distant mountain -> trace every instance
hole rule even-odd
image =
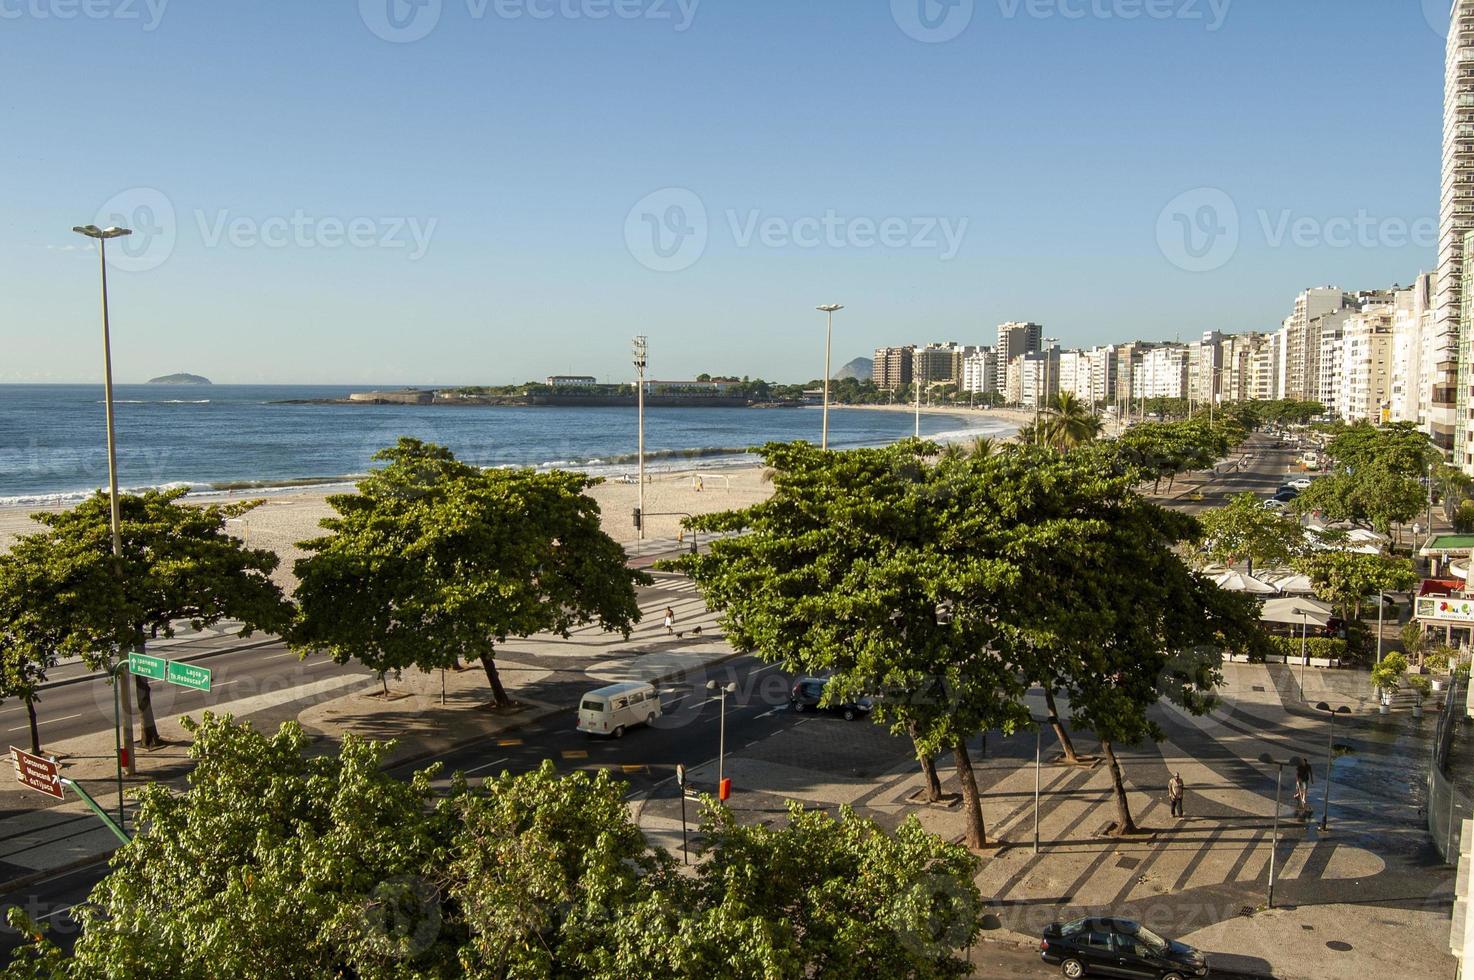
[[[171,385],[208,385],[213,384],[210,380],[201,376],[185,373],[177,373],[149,379],[148,384]]]
[[[856,357],[838,370],[834,375],[834,379],[853,379],[862,381],[872,379],[873,363],[872,358],[862,357]]]

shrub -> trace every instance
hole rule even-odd
[[[1306,652],[1310,658],[1338,660],[1345,658],[1347,651],[1347,642],[1341,639],[1321,637],[1309,637],[1304,642]],[[1269,639],[1276,654],[1298,659],[1302,656],[1302,640],[1298,637],[1273,636]]]
[[[1462,534],[1474,533],[1474,500],[1467,499],[1460,502],[1452,514],[1451,521],[1456,532]]]

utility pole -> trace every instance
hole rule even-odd
[[[844,309],[843,305],[837,304],[818,306],[818,310],[827,314],[827,321],[825,355],[825,364],[823,386],[823,416],[821,449],[827,451],[828,446],[829,422],[829,410],[831,371],[832,327],[834,313]]]

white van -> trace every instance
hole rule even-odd
[[[641,682],[627,682],[608,686],[588,693],[581,700],[578,713],[577,730],[593,735],[607,735],[620,739],[628,727],[640,724],[649,724],[663,715],[658,690],[650,684]]]

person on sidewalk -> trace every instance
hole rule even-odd
[[[1185,785],[1179,773],[1174,773],[1168,782],[1168,797],[1172,817],[1185,818],[1184,805],[1184,793]]]
[[[1297,811],[1303,813],[1309,811],[1308,795],[1309,787],[1313,777],[1313,768],[1307,759],[1301,758],[1298,763],[1296,769],[1296,786],[1295,797],[1297,801]]]
[[[673,608],[667,607],[664,617],[664,626],[668,635],[673,635],[674,631],[673,627],[675,619]]]

